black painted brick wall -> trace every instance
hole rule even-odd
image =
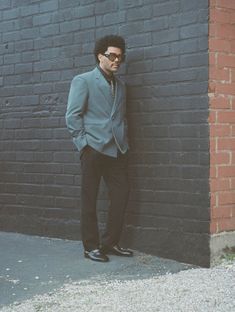
[[[80,171],[79,158],[66,129],[64,117],[70,82],[74,75],[92,69],[95,63],[92,55],[94,40],[104,34],[117,33],[125,37],[127,44],[127,61],[120,72],[128,83],[128,113],[130,132],[131,150],[129,171],[132,190],[127,215],[123,243],[140,250],[183,261],[207,265],[209,260],[209,173],[209,143],[207,119],[208,115],[208,1],[169,0],[98,0],[0,0],[0,7],[0,166],[0,229],[40,235],[65,237],[79,239]],[[105,217],[107,192],[103,188],[100,195],[99,207],[101,224]]]

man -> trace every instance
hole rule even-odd
[[[122,248],[118,245],[120,239],[128,196],[128,180],[127,173],[128,151],[126,112],[126,105],[125,84],[114,75],[118,70],[125,57],[125,42],[122,37],[114,35],[109,35],[98,40],[95,45],[94,53],[97,63],[97,67],[91,71],[74,77],[72,81],[68,101],[66,120],[67,126],[73,137],[73,140],[80,154],[82,178],[81,185],[81,231],[85,257],[95,261],[105,262],[109,261],[108,254],[113,254],[121,256],[133,256],[132,251]],[[110,204],[105,231],[100,240],[97,221],[96,206],[97,196],[101,178],[102,176],[108,188],[110,200]]]

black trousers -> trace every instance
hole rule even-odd
[[[82,238],[84,249],[89,251],[98,248],[100,245],[105,246],[114,246],[119,242],[123,226],[124,216],[128,199],[129,189],[127,168],[129,155],[118,153],[117,159],[100,153],[92,148],[88,146],[82,151],[81,158],[82,181],[81,184],[81,226]],[[101,238],[99,237],[99,233],[96,208],[97,198],[101,178],[102,176],[108,188],[110,203],[105,231]]]

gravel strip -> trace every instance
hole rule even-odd
[[[145,279],[126,280],[110,279],[108,276],[104,277],[66,284],[60,289],[48,294],[34,297],[21,303],[16,303],[7,307],[3,307],[0,312],[60,312],[64,311],[75,312],[94,312],[132,312],[136,311],[151,312],[155,311],[168,312],[235,312],[235,260],[225,262],[213,268],[208,269],[200,268],[187,270],[174,274],[167,274],[163,276],[155,276]]]

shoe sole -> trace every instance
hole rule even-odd
[[[108,262],[109,260],[110,259],[105,260],[105,259],[96,258],[89,256],[89,254],[84,253],[84,257],[93,261],[100,262]]]

